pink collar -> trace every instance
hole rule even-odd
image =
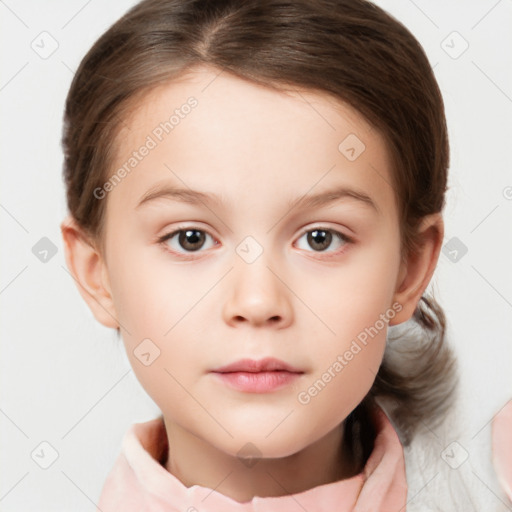
[[[512,398],[497,412],[492,422],[492,459],[495,471],[499,482],[510,502],[512,502]]]
[[[122,450],[104,484],[98,507],[103,512],[120,511],[126,512],[147,510],[152,512],[169,511],[234,512],[271,512],[280,511],[301,512],[305,510],[318,512],[379,511],[405,511],[407,491],[403,450],[396,432],[383,410],[378,408],[375,415],[377,434],[374,448],[362,472],[351,478],[317,486],[299,493],[277,497],[254,497],[250,502],[240,503],[212,489],[198,485],[187,487],[177,478],[160,464],[158,459],[166,442],[165,426],[161,417],[142,423],[134,423],[123,437]]]

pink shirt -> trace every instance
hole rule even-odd
[[[497,412],[492,422],[492,457],[494,468],[500,484],[508,499],[512,502],[512,398]]]
[[[167,442],[163,420],[158,418],[142,423],[134,423],[123,438],[122,450],[104,484],[98,505],[97,512],[175,512],[300,512],[304,510],[319,512],[380,512],[405,512],[407,490],[403,449],[397,434],[385,413],[379,408],[376,412],[377,435],[374,448],[362,472],[351,478],[317,486],[299,493],[277,497],[253,497],[251,501],[241,503],[215,490],[198,485],[187,487],[161,464]]]

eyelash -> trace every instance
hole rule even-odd
[[[339,256],[347,250],[347,246],[354,243],[354,239],[342,233],[332,229],[321,226],[316,226],[303,231],[296,240],[300,240],[305,235],[314,231],[324,231],[332,234],[336,238],[344,243],[343,248],[340,250],[326,252],[322,251],[306,251],[321,254],[321,259],[326,259]],[[206,234],[215,240],[213,236],[205,230],[192,226],[178,226],[175,230],[157,238],[157,243],[163,246],[164,250],[185,259],[196,259],[195,253],[204,252],[200,250],[182,253],[169,249],[165,242],[171,239],[175,236],[184,231],[191,230],[198,231]],[[217,240],[214,245],[218,245]]]

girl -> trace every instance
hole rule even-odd
[[[403,24],[372,4],[362,0],[243,0],[144,0],[128,12],[97,41],[81,63],[67,96],[63,142],[69,217],[61,224],[67,263],[98,322],[119,332],[138,380],[163,412],[157,419],[132,425],[123,441],[123,449],[104,486],[97,509],[106,511],[406,510],[407,492],[402,444],[408,445],[420,424],[434,426],[451,405],[456,383],[454,358],[444,339],[445,317],[438,303],[425,292],[435,269],[443,238],[443,210],[449,158],[447,131],[441,94],[423,49]]]

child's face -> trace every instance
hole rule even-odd
[[[127,353],[137,377],[164,414],[165,420],[234,456],[249,441],[266,457],[278,457],[292,454],[321,438],[343,421],[370,389],[384,354],[387,326],[401,305],[393,306],[400,273],[400,237],[388,154],[383,140],[354,110],[338,105],[323,95],[308,92],[286,95],[204,68],[186,79],[158,88],[133,115],[121,135],[114,173],[133,157],[127,175],[101,200],[107,200],[105,268],[113,301],[113,313],[119,321]],[[303,371],[281,388],[258,392],[242,391],[229,386],[211,370],[245,358],[257,359],[275,357]],[[375,206],[345,194],[329,202],[290,207],[299,198],[307,199],[343,187],[367,194]],[[140,203],[145,194],[165,188],[183,188],[188,195],[165,195]],[[161,244],[156,239],[179,229],[184,231]],[[215,200],[193,199],[192,190],[211,195]],[[197,105],[186,107],[189,96],[197,99]],[[336,236],[335,231],[349,238],[350,242]],[[163,125],[174,113],[173,124]]]

